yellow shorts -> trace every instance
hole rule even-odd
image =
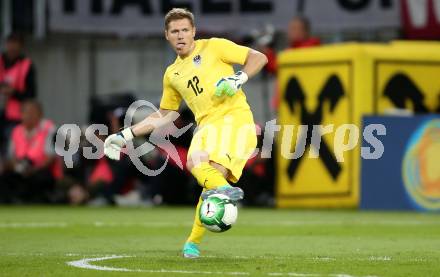
[[[227,114],[222,118],[218,118],[214,120],[203,120],[192,140],[188,153],[188,160],[191,156],[196,163],[197,159],[197,152],[201,151],[209,153],[209,160],[217,163],[228,169],[231,173],[228,181],[235,183],[239,180],[246,162],[254,153],[257,142],[256,129],[252,114],[250,110],[238,110]]]

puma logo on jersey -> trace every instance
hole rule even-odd
[[[179,76],[179,73],[178,72],[174,72],[175,77],[176,76]]]
[[[230,163],[232,160],[230,156],[228,155],[230,154],[226,154],[226,155],[229,160]]]

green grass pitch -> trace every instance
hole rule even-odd
[[[0,276],[226,276],[333,276],[337,277],[362,276],[440,276],[440,214],[339,211],[313,211],[240,208],[238,224],[227,232],[219,234],[208,233],[202,245],[202,258],[195,260],[182,259],[180,250],[190,230],[194,209],[186,208],[80,208],[58,207],[0,207]]]

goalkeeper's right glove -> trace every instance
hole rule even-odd
[[[127,142],[133,140],[134,136],[130,128],[126,128],[119,132],[111,135],[107,137],[104,143],[104,154],[108,157],[114,160],[119,160],[120,158],[120,153],[123,147],[126,146]]]

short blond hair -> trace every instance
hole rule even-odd
[[[168,26],[171,21],[183,19],[188,19],[193,27],[194,27],[194,16],[189,10],[182,8],[172,8],[165,16],[165,30],[168,30]]]

